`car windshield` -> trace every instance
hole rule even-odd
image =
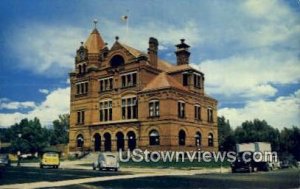
[[[3,159],[7,158],[7,155],[5,154],[0,154],[0,158]]]
[[[112,160],[116,159],[117,158],[113,155],[106,155],[106,158]]]
[[[53,157],[58,157],[58,154],[56,153],[45,153],[44,156]]]

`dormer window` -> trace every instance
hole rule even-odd
[[[188,81],[189,75],[187,73],[183,73],[183,86],[188,86]]]
[[[112,68],[116,68],[120,66],[123,66],[125,62],[123,57],[119,55],[115,55],[110,61],[110,64]]]
[[[200,88],[198,89],[202,88],[202,76],[200,74],[196,73],[194,73],[194,87],[196,88]]]

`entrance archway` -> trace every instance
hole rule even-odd
[[[104,136],[104,151],[111,151],[111,135],[109,133],[105,133]]]
[[[134,132],[133,131],[129,131],[127,134],[128,142],[128,148],[131,152],[132,151],[136,148],[136,136]]]
[[[122,132],[118,132],[116,135],[117,141],[117,150],[119,151],[120,150],[124,151],[124,134]]]
[[[93,138],[94,138],[94,151],[100,151],[101,149],[101,137],[99,133],[96,133]]]

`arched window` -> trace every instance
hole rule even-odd
[[[83,73],[86,73],[86,64],[83,64]]]
[[[93,136],[94,144],[94,151],[100,151],[101,149],[101,137],[99,133],[97,133]]]
[[[202,137],[200,132],[196,132],[195,137],[195,146],[201,146],[201,143]]]
[[[80,65],[78,66],[79,74],[83,73],[82,72],[82,66]]]
[[[124,65],[125,62],[123,57],[119,55],[115,55],[110,61],[111,68],[112,67],[114,68]]]
[[[149,134],[149,144],[152,145],[160,145],[160,141],[159,134],[157,130],[151,130]]]
[[[83,134],[79,134],[77,137],[77,146],[78,148],[82,148],[84,144],[84,139],[82,135]]]
[[[117,141],[117,150],[119,151],[120,150],[124,151],[124,134],[122,132],[118,132],[116,135]]]
[[[208,146],[212,147],[213,145],[214,147],[213,142],[213,134],[211,133],[209,133],[208,138]]]
[[[178,136],[179,145],[182,146],[186,145],[185,144],[186,135],[185,131],[181,130],[180,129]]]
[[[129,131],[127,134],[128,142],[128,149],[131,151],[135,149],[136,147],[136,136],[134,132],[133,131]]]

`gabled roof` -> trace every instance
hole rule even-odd
[[[84,45],[85,47],[86,49],[87,47],[88,53],[99,53],[101,49],[102,50],[105,46],[105,44],[100,34],[96,28],[95,28],[90,35]]]
[[[180,84],[177,80],[170,76],[165,72],[163,72],[158,75],[151,81],[150,81],[147,85],[142,91],[142,92],[146,91],[150,91],[154,90],[170,88],[174,88],[186,91],[188,91],[187,89]]]
[[[188,64],[181,64],[183,65],[174,66],[168,69],[167,72],[169,73],[181,71],[190,70],[197,70],[193,68],[193,67]]]
[[[144,56],[145,54],[148,58],[148,54],[145,53],[141,51],[127,45],[120,43],[119,44],[135,57],[137,58],[138,57],[143,54]],[[158,58],[158,69],[162,70],[163,71],[167,71],[172,68],[177,66],[175,66],[171,64],[166,61],[162,60]]]

